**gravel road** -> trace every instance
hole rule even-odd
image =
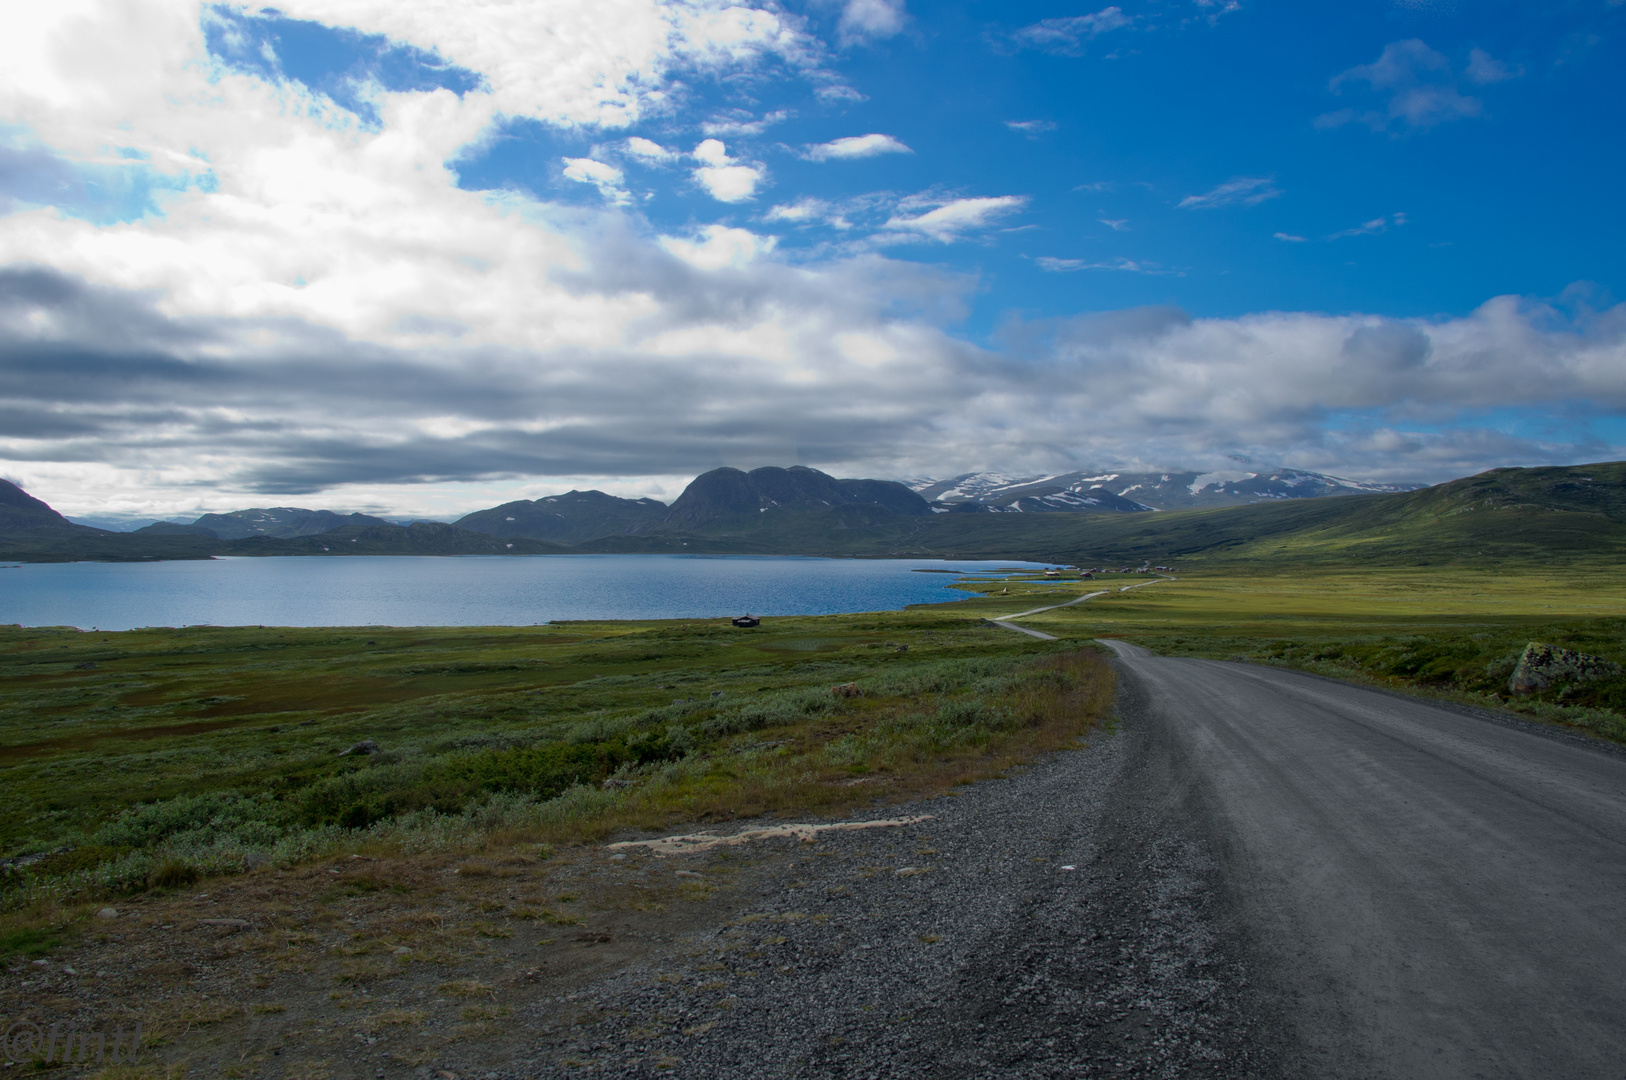
[[[536,1001],[518,1020],[536,1034],[526,1053],[482,1062],[475,1047],[452,1070],[467,1078],[578,1075],[713,1077],[1626,1077],[1626,756],[1446,707],[1270,668],[1158,657],[1114,642],[1119,657],[1121,722],[1080,751],[1059,754],[1017,775],[916,806],[876,808],[876,816],[933,815],[905,828],[822,834],[814,844],[772,840],[706,855],[634,858],[613,865],[629,884],[681,864],[694,880],[726,879],[745,896],[737,918],[567,998]]]
[[[1288,671],[1240,664],[1158,658],[1135,646],[1112,642],[1126,678],[1127,723],[1154,726],[1169,746],[1176,774],[1202,776],[1202,808],[1256,948],[1256,966],[1295,1023],[1296,1074],[1317,1077],[1614,1078],[1626,1077],[1626,758],[1613,748],[1542,729]]]

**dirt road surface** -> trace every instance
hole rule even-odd
[[[1251,940],[1253,964],[1292,1023],[1299,1075],[1333,1077],[1620,1078],[1626,1066],[1626,758],[1599,744],[1391,694],[1254,665],[1163,658],[1114,641],[1124,676],[1125,727],[1143,729],[1197,796],[1192,800]]]

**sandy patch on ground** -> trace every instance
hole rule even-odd
[[[706,852],[721,846],[733,846],[763,839],[794,838],[811,844],[821,832],[856,830],[907,826],[931,820],[930,814],[894,819],[813,824],[809,823],[794,823],[744,831],[730,835],[707,833],[686,834],[647,840],[617,842],[607,846],[612,851],[643,848],[660,855]]]

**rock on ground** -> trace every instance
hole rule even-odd
[[[1531,693],[1546,689],[1555,684],[1593,681],[1621,674],[1620,665],[1600,657],[1548,644],[1530,642],[1521,657],[1508,683],[1510,693]]]

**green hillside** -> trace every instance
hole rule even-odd
[[[1572,467],[1502,469],[1413,492],[1299,501],[1159,517],[1140,528],[1122,528],[1145,521],[1093,523],[1086,550],[1100,546],[1102,555],[1214,561],[1367,562],[1386,565],[1467,564],[1483,561],[1527,563],[1616,557],[1626,553],[1626,462]]]

